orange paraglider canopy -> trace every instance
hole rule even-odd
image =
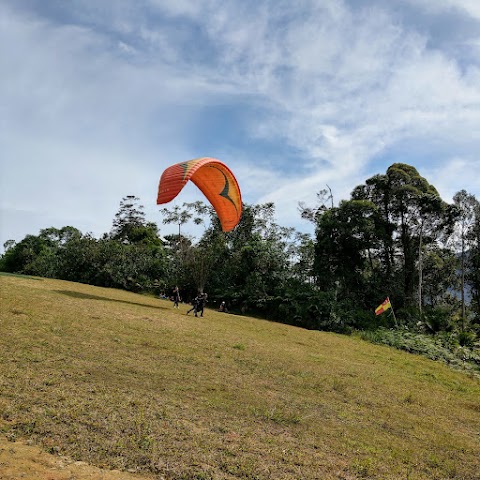
[[[164,204],[174,199],[184,187],[186,183],[190,180],[201,190],[216,211],[221,224],[222,230],[226,232],[232,230],[240,220],[242,209],[242,204],[240,188],[235,177],[229,168],[219,160],[207,157],[203,157],[172,165],[163,172],[159,184],[157,200],[157,204]]]

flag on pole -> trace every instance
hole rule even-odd
[[[388,309],[391,308],[391,304],[388,296],[383,303],[375,309],[375,314],[378,315],[379,315]]]

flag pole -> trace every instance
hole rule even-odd
[[[393,317],[394,319],[395,327],[398,328],[398,325],[396,317],[394,311],[392,303],[390,299],[389,300],[392,312]]]

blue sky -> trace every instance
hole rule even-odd
[[[308,232],[313,228],[298,216],[298,202],[315,205],[316,193],[330,185],[336,201],[348,198],[353,188],[397,161],[415,166],[448,202],[462,188],[480,197],[480,4],[479,0],[255,0],[69,0],[5,0],[0,3],[0,248],[7,239],[19,240],[44,228],[71,225],[97,236],[109,231],[122,196],[133,194],[140,198],[150,221],[158,222],[162,234],[168,233],[155,204],[158,181],[163,170],[173,163],[208,155],[226,162],[239,179],[244,201],[252,204],[274,201],[279,224]],[[176,200],[177,204],[203,198],[192,184]]]

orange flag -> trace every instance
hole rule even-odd
[[[388,309],[391,308],[391,304],[388,296],[383,303],[375,309],[375,314],[378,315],[379,315]]]

